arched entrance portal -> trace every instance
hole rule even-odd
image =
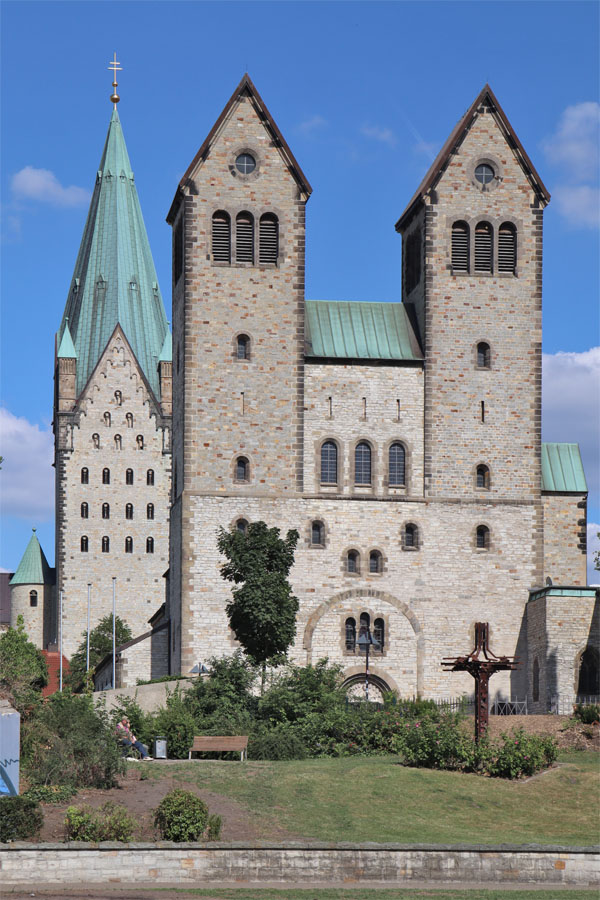
[[[597,650],[591,646],[587,646],[581,655],[580,659],[577,690],[577,695],[583,697],[596,697],[600,695],[600,681],[599,658]]]
[[[349,700],[365,700],[365,676],[364,672],[360,674],[353,674],[346,678],[342,685],[343,690],[346,692]],[[369,674],[369,698],[370,702],[382,703],[385,694],[392,689],[386,680],[370,671]]]

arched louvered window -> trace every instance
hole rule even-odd
[[[314,546],[324,546],[324,526],[322,522],[316,520],[311,523],[311,544]]]
[[[540,669],[538,660],[536,656],[533,663],[532,678],[532,693],[534,702],[539,702],[539,671]]]
[[[250,356],[250,339],[247,335],[243,334],[237,337],[237,342],[236,355],[238,360],[249,360]]]
[[[362,441],[355,447],[355,484],[360,485],[371,485],[371,447],[366,441]]]
[[[31,590],[29,595],[30,601],[30,607],[37,607],[38,603],[38,595],[37,591],[33,590]]]
[[[406,482],[405,477],[406,473],[405,468],[406,455],[405,448],[400,442],[394,442],[389,449],[389,486],[404,486]]]
[[[498,238],[498,272],[515,274],[516,270],[517,235],[515,226],[511,223],[504,223],[499,227]]]
[[[320,476],[320,480],[321,484],[337,484],[338,476],[338,448],[334,441],[325,441],[321,447],[321,456],[320,465],[321,469]]]
[[[355,550],[351,550],[347,553],[346,564],[347,573],[358,574],[360,570],[360,560],[359,553]]]
[[[245,518],[241,518],[236,521],[236,530],[241,533],[246,534],[248,526],[248,522]]]
[[[477,549],[489,549],[490,541],[490,532],[488,527],[484,525],[479,525],[476,530],[476,545]]]
[[[148,502],[147,507],[147,519],[149,520],[153,520],[154,518],[154,504]]]
[[[146,553],[149,554],[153,554],[154,552],[154,541],[153,537],[148,537],[146,541]]]
[[[127,503],[125,509],[126,520],[133,520],[134,516],[134,509],[133,504],[129,503]]]
[[[101,544],[102,552],[106,553],[110,552],[110,541],[108,536],[104,536],[103,535]]]
[[[147,486],[154,486],[154,470],[148,468],[146,477],[147,481]]]
[[[458,221],[453,223],[452,228],[452,268],[453,272],[469,273],[469,227],[467,223],[463,221]]]
[[[231,222],[230,217],[225,211],[216,211],[212,218],[212,258],[214,262],[230,263],[231,259]]]
[[[88,537],[84,535],[84,536],[81,537],[80,542],[80,548],[81,552],[83,552],[88,553],[89,543]]]
[[[102,472],[102,483],[105,484],[110,484],[110,469],[108,468],[104,468]]]
[[[109,519],[110,517],[110,505],[106,502],[102,504],[102,518],[105,519]]]
[[[249,463],[246,457],[237,457],[235,465],[235,482],[249,482]]]
[[[474,268],[476,273],[491,273],[493,264],[493,233],[492,226],[486,222],[480,222],[475,229],[475,264]]]
[[[125,482],[126,480],[126,485],[133,485],[134,481],[134,475],[133,470],[129,468],[129,469],[126,470],[126,475]]]
[[[81,505],[81,518],[87,519],[89,515],[89,507],[87,502],[83,502]]]
[[[403,533],[403,545],[404,549],[418,549],[419,543],[419,534],[417,526],[412,523],[407,523],[404,528]]]
[[[369,555],[369,572],[372,574],[380,574],[383,570],[383,561],[382,554],[376,550],[372,550]]]
[[[354,618],[350,617],[345,620],[345,644],[346,650],[351,652],[355,651],[356,643],[356,623]]]
[[[247,212],[241,212],[236,218],[236,262],[240,263],[254,263],[254,220],[252,215]]]
[[[127,536],[125,539],[125,553],[129,553],[129,554],[133,553],[133,540],[131,536]]]
[[[81,469],[81,483],[87,485],[89,482],[89,471],[87,467],[85,467]]]
[[[259,260],[260,264],[276,264],[278,260],[279,242],[279,229],[277,216],[270,214],[265,214],[260,218],[259,229]]]
[[[383,618],[377,618],[374,620],[373,631],[373,638],[379,645],[378,651],[383,651],[385,643],[385,624]]]
[[[477,345],[477,366],[480,368],[490,368],[491,362],[491,352],[489,344],[485,342],[479,342]]]
[[[490,475],[489,468],[483,464],[479,464],[476,469],[476,487],[482,489],[488,489],[490,485]]]

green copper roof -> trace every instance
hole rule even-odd
[[[578,444],[574,443],[542,443],[542,455],[541,459],[542,471],[542,490],[553,492],[571,492],[584,493],[588,490]]]
[[[172,336],[170,331],[167,331],[161,352],[159,356],[159,362],[165,361],[170,363],[172,360]]]
[[[59,349],[57,354],[58,358],[76,358],[77,354],[73,343],[71,334],[68,325],[68,320],[65,324]]]
[[[33,529],[33,533],[28,545],[16,571],[10,582],[11,585],[22,584],[54,584],[54,574],[47,561],[43,551],[35,533],[35,529]]]
[[[402,303],[327,301],[306,301],[306,357],[327,358],[418,361],[424,358],[407,314],[406,308]]]
[[[117,324],[121,326],[155,395],[159,398],[158,360],[168,329],[165,312],[119,117],[115,106],[111,119],[71,285],[58,337],[61,348],[67,319],[77,357],[77,394],[81,392],[98,362]]]

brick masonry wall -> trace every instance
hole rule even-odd
[[[87,584],[91,582],[91,627],[112,611],[112,577],[116,576],[117,614],[127,622],[134,637],[148,630],[147,621],[165,599],[165,588],[163,575],[168,566],[168,527],[170,476],[169,420],[163,419],[147,387],[128,344],[118,330],[109,343],[94,374],[80,398],[75,413],[59,415],[57,425],[57,590],[63,589],[64,652],[68,657],[75,651],[86,628],[87,612]],[[110,553],[102,553],[102,536],[110,538]],[[133,553],[125,553],[125,539],[129,535],[133,540]],[[154,553],[146,553],[146,540],[149,536],[154,538]],[[81,470],[85,466],[89,472],[89,484],[81,484]],[[134,485],[126,485],[126,471],[130,467],[134,473]],[[81,535],[88,536],[89,552],[81,552]],[[110,519],[102,519],[102,503],[110,505]],[[102,474],[104,468],[110,469],[110,484],[103,484]],[[133,504],[133,520],[126,519],[126,503]],[[147,469],[154,470],[154,485],[147,485]],[[88,518],[81,518],[81,503],[88,503]],[[154,519],[147,519],[148,503],[154,504]],[[118,404],[114,393],[121,390],[122,404]],[[121,435],[121,450],[115,444],[115,435]],[[143,450],[137,443],[138,434],[143,437]],[[125,418],[129,412],[133,417],[133,426]],[[103,419],[106,412],[110,413],[110,425]]]
[[[544,573],[552,578],[554,584],[585,586],[587,582],[586,557],[586,496],[579,494],[563,494],[553,493],[543,495],[544,525]]]
[[[0,868],[4,885],[75,884],[119,883],[140,885],[209,882],[236,885],[241,881],[257,885],[269,883],[315,885],[326,883],[350,885],[363,884],[395,886],[405,882],[422,881],[498,884],[518,884],[593,887],[599,882],[600,856],[595,848],[494,846],[426,847],[391,844],[377,846],[361,844],[254,845],[236,844],[169,844],[164,841],[159,849],[153,844],[73,844],[66,848],[56,845],[0,844]]]

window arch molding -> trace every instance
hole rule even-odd
[[[310,548],[323,549],[329,544],[328,529],[324,520],[320,517],[315,517],[308,522],[307,531],[307,543]]]
[[[333,437],[329,436],[317,442],[316,452],[316,479],[318,488],[332,488],[339,490],[342,477],[342,469],[343,459],[341,442]],[[334,474],[335,474],[335,480],[327,480]],[[335,452],[331,449],[335,447]]]
[[[360,550],[353,546],[348,548],[343,552],[342,559],[342,568],[345,575],[352,577],[360,576],[362,568],[362,562]]]
[[[231,465],[231,473],[233,484],[248,484],[252,482],[254,467],[252,457],[245,451],[236,453],[232,458]],[[242,478],[242,464],[245,463],[245,476]]]
[[[234,361],[248,363],[253,361],[254,349],[254,339],[252,334],[247,331],[243,331],[235,334],[232,339],[232,357]],[[245,339],[246,345],[246,356],[240,356],[240,344]]]
[[[473,545],[476,551],[481,552],[489,551],[492,547],[492,532],[489,524],[483,522],[479,522],[474,529],[473,534]]]
[[[411,520],[403,523],[401,531],[401,546],[403,551],[419,551],[422,547],[422,531],[419,523],[415,520]]]
[[[473,366],[480,371],[491,371],[494,357],[491,342],[486,339],[480,339],[472,345]]]
[[[369,438],[361,437],[352,443],[350,457],[350,473],[351,483],[353,490],[374,491],[376,486],[377,468],[377,451],[375,443]],[[370,477],[369,481],[358,481],[357,478],[366,478],[367,456],[366,450],[361,452],[361,447],[368,447],[370,454]],[[358,471],[357,464],[359,465]]]
[[[371,547],[367,554],[367,570],[366,574],[380,576],[387,570],[387,560],[381,548],[377,547]]]
[[[412,451],[410,443],[404,438],[394,437],[386,442],[383,446],[384,475],[384,486],[386,490],[395,493],[409,493],[409,489],[412,455]],[[404,450],[404,484],[392,484],[390,473],[391,453],[392,449],[396,444],[400,445]]]
[[[474,488],[479,491],[489,491],[492,483],[492,472],[489,464],[485,461],[479,461],[473,468],[472,472]]]

